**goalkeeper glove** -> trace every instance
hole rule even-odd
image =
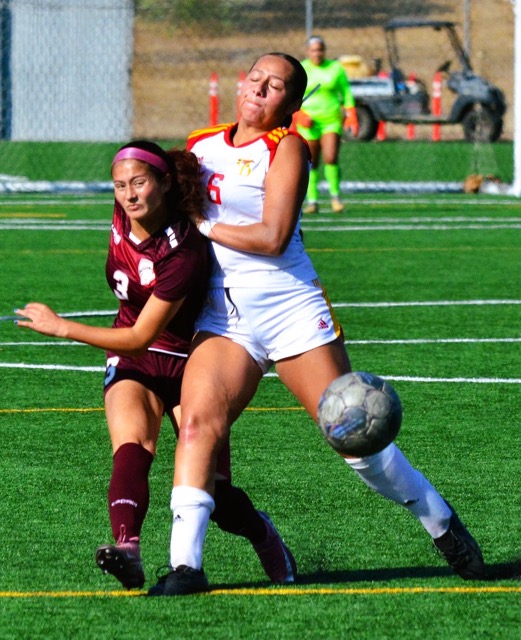
[[[359,133],[359,124],[355,106],[343,109],[345,114],[343,125],[343,130],[350,130],[353,136],[357,137]]]
[[[309,128],[313,125],[313,121],[308,114],[301,110],[300,110],[293,114],[293,121],[295,124],[304,128]]]

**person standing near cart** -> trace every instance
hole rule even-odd
[[[331,207],[334,213],[340,213],[345,209],[340,197],[340,182],[339,153],[342,134],[344,129],[350,129],[353,136],[357,137],[359,128],[351,87],[345,71],[340,62],[326,58],[326,44],[321,36],[311,36],[307,42],[307,58],[301,62],[308,76],[307,92],[309,97],[305,99],[303,106],[295,116],[296,129],[308,142],[312,156],[312,162],[304,212],[308,214],[318,213],[318,194],[319,166],[321,155],[324,165],[324,176],[327,182],[331,199]]]

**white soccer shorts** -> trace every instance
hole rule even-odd
[[[300,354],[333,341],[343,333],[336,319],[325,290],[317,279],[311,282],[296,282],[292,287],[280,287],[269,290],[250,287],[213,288],[209,290],[205,306],[196,324],[196,330],[211,332],[218,335],[227,337],[244,347],[265,374],[272,363],[282,359]]]

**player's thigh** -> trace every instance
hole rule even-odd
[[[188,359],[182,384],[181,399],[181,428],[188,422],[212,422],[217,429],[221,425],[231,426],[252,398],[262,377],[262,372],[245,348],[228,338],[201,332],[195,339],[193,349]]]
[[[139,444],[154,454],[163,416],[163,403],[153,392],[134,380],[121,380],[112,386],[105,394],[105,412],[110,436],[114,453],[123,444],[131,442]]]
[[[318,404],[322,393],[333,380],[351,370],[349,359],[344,346],[342,338],[338,338],[332,342],[298,355],[280,360],[276,364],[276,370],[283,384],[291,391],[315,421],[317,418]]]
[[[322,159],[325,164],[337,164],[340,145],[340,136],[335,132],[327,132],[322,135],[321,141],[322,153]]]

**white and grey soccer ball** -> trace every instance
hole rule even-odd
[[[364,457],[378,453],[391,443],[399,433],[402,419],[402,408],[399,396],[390,384],[378,376],[365,372],[358,371],[346,374],[334,380],[323,393],[319,402],[318,415],[319,426],[327,442],[341,455],[356,457]]]

